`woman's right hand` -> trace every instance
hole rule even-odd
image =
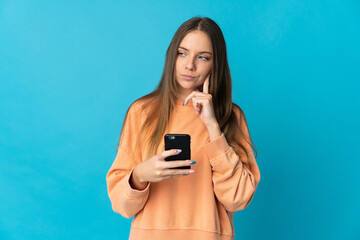
[[[130,180],[133,188],[142,190],[145,189],[149,182],[158,182],[169,178],[183,176],[189,174],[196,172],[192,169],[169,169],[185,166],[189,166],[195,163],[194,161],[188,160],[166,161],[165,159],[166,157],[179,154],[182,151],[179,149],[171,149],[156,155],[151,158],[144,161],[138,164],[134,169]]]

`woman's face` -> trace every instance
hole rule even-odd
[[[176,80],[181,87],[181,97],[184,98],[197,88],[197,87],[201,86],[209,74],[212,68],[213,62],[213,52],[211,40],[205,32],[196,30],[190,32],[184,37],[179,46],[178,50],[178,54],[175,65]]]

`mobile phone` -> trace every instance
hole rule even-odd
[[[165,150],[176,149],[180,149],[182,150],[179,154],[171,156],[165,158],[166,161],[183,160],[190,160],[191,158],[191,154],[190,145],[191,139],[190,135],[186,134],[167,134],[164,136],[165,146]],[[184,166],[182,167],[178,167],[173,169],[190,169],[190,166]]]

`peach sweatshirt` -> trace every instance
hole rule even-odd
[[[141,112],[140,108],[143,103],[136,101],[130,106],[123,128],[121,140],[116,157],[106,176],[108,194],[114,211],[127,218],[134,216],[131,226],[129,239],[170,240],[193,240],[213,240],[218,239],[227,240],[234,239],[233,216],[234,212],[243,209],[248,206],[254,195],[258,183],[251,172],[243,164],[239,157],[229,145],[223,134],[210,142],[208,132],[204,124],[196,114],[191,102],[182,107],[182,101],[178,100],[172,113],[166,133],[174,133],[189,134],[191,138],[191,159],[197,161],[191,167],[196,173],[181,177],[172,178],[155,183],[149,183],[145,189],[140,191],[132,188],[129,183],[129,178],[135,166],[133,160],[140,162],[146,160],[144,154],[147,147],[140,144],[141,151],[135,149],[136,139],[139,135],[140,128],[146,112]],[[164,151],[164,144],[163,139],[158,148],[157,153]]]

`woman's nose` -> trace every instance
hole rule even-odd
[[[196,68],[194,61],[194,59],[190,57],[189,57],[187,62],[186,65],[186,69],[189,70],[195,70]]]

